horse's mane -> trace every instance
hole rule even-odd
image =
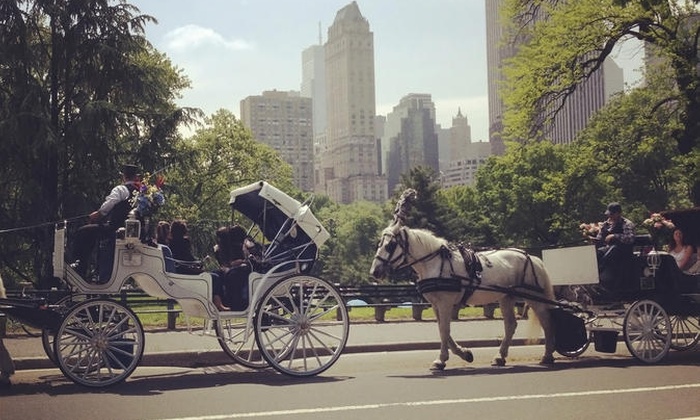
[[[443,246],[448,246],[448,242],[447,240],[436,235],[430,231],[426,229],[418,229],[406,228],[407,231],[414,236],[417,244],[423,247],[425,251],[434,251]]]

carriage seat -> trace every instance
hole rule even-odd
[[[655,272],[656,289],[667,290],[671,290],[677,293],[695,293],[700,292],[700,274],[689,274],[682,271],[678,266],[675,259],[670,254],[662,253],[660,256],[661,263],[659,269]]]
[[[174,259],[171,249],[165,245],[158,245],[162,250],[165,263],[165,271],[169,273],[184,274],[200,274],[203,270],[203,261],[183,261]]]
[[[654,250],[654,242],[652,236],[649,234],[639,234],[635,236],[633,244],[633,251],[634,255],[638,256],[642,256],[647,255],[650,251]]]

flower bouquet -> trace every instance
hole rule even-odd
[[[155,215],[159,209],[165,202],[165,198],[161,188],[164,184],[165,178],[161,175],[156,176],[153,185],[149,181],[151,175],[147,172],[137,186],[138,187],[132,194],[130,201],[131,204],[136,211],[144,226],[141,236],[141,241],[150,243],[151,239],[154,235],[155,224],[151,222],[151,217]]]
[[[583,236],[589,239],[596,237],[602,228],[603,222],[596,222],[592,223],[582,223],[579,228]]]
[[[150,217],[157,213],[158,209],[165,203],[165,198],[161,189],[165,178],[159,175],[155,178],[155,182],[152,184],[149,183],[150,174],[146,173],[141,182],[137,185],[138,187],[132,194],[131,203],[141,217]]]
[[[675,228],[673,222],[667,219],[659,213],[652,213],[649,218],[643,221],[643,225],[647,228],[652,237],[655,249],[660,250],[663,246],[668,244]]]

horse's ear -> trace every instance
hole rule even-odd
[[[402,224],[404,223],[410,209],[411,202],[417,198],[417,193],[415,189],[409,188],[404,191],[397,202],[394,213],[394,224]]]

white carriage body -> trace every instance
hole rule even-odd
[[[86,281],[70,266],[65,263],[65,226],[56,229],[53,260],[55,273],[60,273],[76,293],[87,294],[116,295],[120,293],[129,279],[133,279],[140,290],[153,297],[176,300],[186,315],[213,320],[251,315],[249,310],[220,312],[212,302],[212,274],[208,272],[194,275],[169,272],[163,248],[121,238],[116,239],[113,264],[110,279],[98,284]],[[273,229],[278,229],[271,239],[278,244],[288,238],[295,243],[296,252],[284,254],[280,260],[272,258],[277,248],[271,246],[265,251],[273,263],[263,273],[254,271],[249,276],[249,302],[254,302],[279,278],[302,271],[302,263],[314,263],[317,248],[331,236],[313,214],[308,205],[300,203],[264,180],[232,191],[230,203],[234,209],[243,196],[257,196],[265,207],[257,221],[253,214],[241,211],[254,222],[264,226],[265,219],[271,217],[272,210],[281,212],[285,219],[280,226],[273,226],[266,234]],[[298,233],[297,228],[301,229],[305,235]],[[301,257],[307,249],[312,251]]]

